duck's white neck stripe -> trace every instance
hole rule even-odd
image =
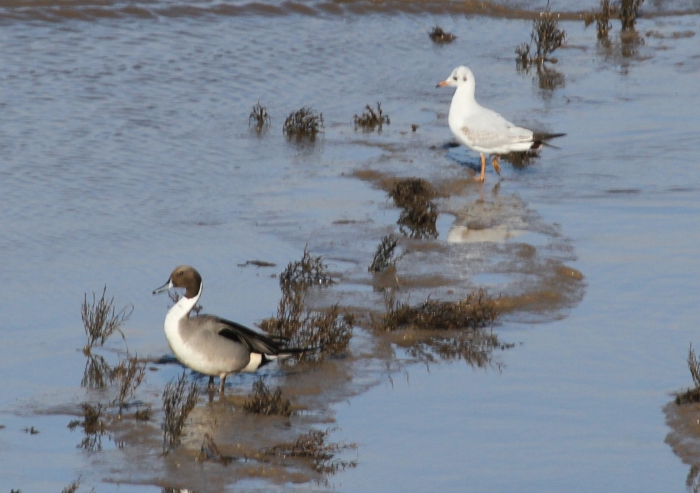
[[[178,301],[168,312],[166,316],[165,323],[166,333],[169,326],[175,328],[180,320],[187,317],[198,301],[201,296],[203,289],[203,283],[200,283],[200,288],[198,294],[192,298],[187,298],[186,296],[182,296]]]

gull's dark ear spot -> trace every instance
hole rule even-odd
[[[467,76],[463,76],[463,81],[467,81]]]

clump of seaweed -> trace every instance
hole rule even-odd
[[[527,167],[535,163],[539,157],[539,154],[535,151],[525,151],[521,152],[513,152],[499,156],[501,160],[510,163],[514,168],[522,169]]]
[[[392,298],[387,298],[387,312],[376,321],[372,316],[372,323],[375,329],[386,331],[393,331],[408,328],[442,330],[470,328],[474,329],[492,326],[497,316],[496,302],[488,294],[487,289],[479,288],[469,293],[467,297],[457,302],[444,302],[428,300],[416,306],[412,306],[407,303],[396,301]]]
[[[87,301],[87,294],[85,293],[84,301],[81,307],[81,315],[87,339],[87,343],[83,351],[86,355],[94,345],[102,346],[111,335],[116,331],[120,333],[124,340],[124,335],[121,330],[120,327],[129,317],[133,311],[133,305],[128,305],[117,312],[113,305],[114,298],[106,299],[106,287],[105,285],[101,298],[97,300],[94,291],[92,295],[93,299],[91,303]]]
[[[354,126],[356,131],[359,126],[364,131],[372,131],[378,126],[378,132],[381,132],[383,124],[390,124],[390,120],[388,115],[384,115],[381,107],[381,103],[377,102],[377,107],[376,112],[368,103],[360,116],[354,114]]]
[[[302,288],[284,290],[278,306],[277,315],[264,320],[260,323],[260,327],[270,335],[287,341],[290,347],[303,348],[310,348],[306,352],[295,354],[295,359],[299,361],[320,361],[327,355],[336,355],[345,352],[352,336],[354,317],[351,313],[342,313],[338,305],[333,306],[326,310],[321,311],[309,309],[305,303],[306,291]]]
[[[237,459],[236,457],[222,454],[214,441],[212,436],[208,433],[206,433],[196,459],[200,462],[209,461],[219,462],[224,465],[227,465]]]
[[[397,222],[400,230],[403,234],[417,239],[438,237],[436,223],[439,212],[437,207],[432,200],[437,194],[430,184],[425,180],[418,178],[410,178],[396,181],[389,194],[396,206],[404,209],[401,213]]]
[[[145,377],[146,362],[139,362],[136,357],[132,357],[120,362],[119,365],[114,368],[112,378],[118,383],[119,387],[117,396],[113,402],[119,404],[118,418],[121,419],[123,407],[126,399],[132,396]]]
[[[327,265],[323,263],[322,256],[312,256],[305,247],[301,261],[290,262],[285,269],[280,275],[279,280],[282,290],[293,289],[300,287],[304,288],[311,286],[327,286],[333,284],[333,280],[328,273],[327,269]]]
[[[601,0],[599,10],[593,12],[585,13],[584,20],[586,27],[596,21],[597,39],[601,41],[607,40],[609,32],[612,27],[610,20],[611,17],[617,13],[616,7],[612,4],[610,0]]]
[[[317,113],[311,108],[305,106],[289,115],[285,121],[283,127],[283,132],[290,140],[295,137],[297,141],[306,138],[313,141],[319,132],[323,131],[324,125],[323,117],[322,113]]]
[[[444,31],[441,27],[436,25],[432,29],[429,33],[429,36],[432,41],[437,44],[450,43],[457,37],[454,34]]]
[[[619,8],[619,15],[621,22],[623,31],[633,30],[638,16],[639,10],[644,0],[621,0]]]
[[[192,382],[189,386],[186,383],[186,375],[184,371],[174,384],[172,379],[165,387],[162,398],[165,417],[162,425],[163,435],[163,455],[166,455],[172,448],[180,443],[180,437],[187,417],[194,407],[197,399],[197,392],[196,383]]]
[[[374,273],[381,273],[389,267],[394,265],[401,259],[403,255],[395,255],[395,250],[398,244],[398,238],[393,235],[385,235],[382,239],[376,250],[372,263],[368,268],[368,271]]]
[[[94,406],[88,403],[82,403],[81,407],[83,411],[83,420],[73,420],[68,424],[68,428],[72,431],[79,426],[82,427],[85,435],[78,447],[84,450],[94,452],[102,449],[102,436],[106,434],[105,424],[102,418],[102,406],[99,402]]]
[[[688,367],[694,384],[694,388],[689,388],[684,393],[676,395],[676,404],[679,405],[686,403],[700,402],[700,358],[697,357],[691,343],[690,345],[687,360]]]
[[[271,118],[268,113],[265,107],[262,106],[259,101],[254,105],[249,117],[249,126],[253,123],[255,123],[255,129],[257,133],[261,133],[261,132],[269,127],[271,123]]]
[[[312,430],[306,434],[301,435],[294,443],[281,444],[262,451],[265,455],[272,455],[284,457],[293,457],[309,459],[313,462],[313,466],[315,471],[322,474],[334,474],[339,471],[348,468],[355,468],[358,461],[333,460],[336,454],[342,451],[350,449],[357,449],[357,445],[353,443],[350,444],[327,442],[327,436],[336,429],[330,429],[325,431],[319,430]]]
[[[518,70],[527,70],[529,66],[534,65],[538,67],[542,66],[546,62],[555,63],[559,60],[550,56],[554,51],[560,47],[566,37],[566,32],[560,29],[557,17],[550,10],[548,2],[545,11],[540,13],[540,18],[533,21],[533,28],[530,43],[524,43],[517,47],[515,51],[518,56],[516,59]],[[530,52],[533,42],[536,48],[536,53],[533,57]]]
[[[282,390],[278,387],[273,391],[267,386],[262,378],[260,378],[253,383],[252,394],[249,399],[243,406],[244,411],[250,414],[273,415],[281,415],[287,417],[291,416],[292,410],[290,400],[282,398]]]

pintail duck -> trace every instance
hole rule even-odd
[[[203,287],[202,279],[197,270],[190,266],[183,265],[174,269],[166,283],[152,292],[155,295],[174,288],[185,288],[185,293],[168,312],[165,318],[164,327],[167,340],[174,354],[182,364],[198,372],[209,376],[209,388],[214,388],[214,376],[220,376],[219,392],[223,393],[226,375],[244,372],[252,372],[274,360],[288,357],[295,353],[306,351],[306,349],[286,348],[282,340],[268,337],[235,322],[211,315],[189,316],[201,296]]]

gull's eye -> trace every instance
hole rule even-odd
[[[458,77],[457,76],[453,76],[453,80],[457,81],[458,79]]]

